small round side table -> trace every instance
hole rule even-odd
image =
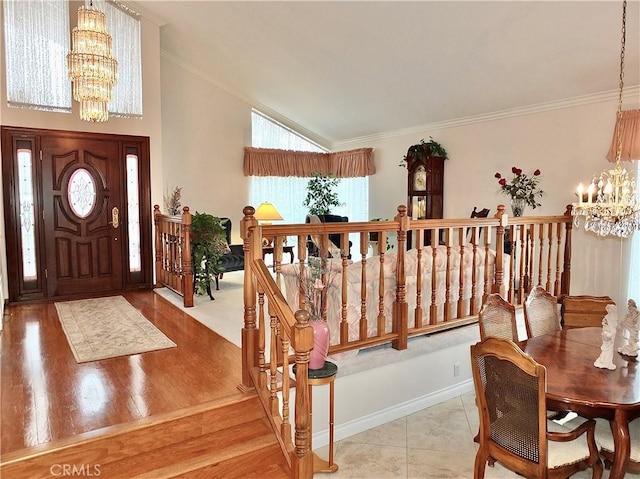
[[[329,384],[329,457],[328,461],[321,458],[314,452],[313,455],[313,467],[314,473],[319,472],[336,472],[339,466],[333,462],[334,456],[334,383],[338,370],[337,365],[327,360],[322,369],[308,369],[309,394],[310,416],[309,420],[312,429],[313,401],[313,396],[312,387]],[[293,370],[295,375],[295,364]],[[311,429],[310,434],[312,438],[312,430]]]

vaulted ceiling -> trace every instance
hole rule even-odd
[[[161,23],[161,55],[192,70],[217,85],[295,127],[308,131],[326,144],[444,122],[582,97],[615,92],[618,88],[622,0],[597,1],[317,1],[157,1],[129,2],[133,7]],[[628,1],[625,86],[640,86],[640,0]],[[633,95],[630,107],[638,108],[638,94]]]

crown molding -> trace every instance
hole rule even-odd
[[[120,4],[130,9],[136,13],[147,19],[156,25],[160,27],[166,25],[168,21],[144,8],[141,1],[122,1]]]
[[[597,103],[618,100],[619,90],[613,90],[604,92],[537,104],[494,112],[421,125],[399,130],[395,130],[338,141],[332,144],[332,149],[341,148],[346,146],[407,135],[424,134],[425,131],[433,131],[480,123],[488,122],[543,112],[550,111]],[[640,85],[624,88],[624,96],[628,98],[636,95],[640,101]]]
[[[197,67],[166,51],[161,49],[160,55],[164,58],[235,97],[301,135],[331,151],[357,144],[397,137],[424,134],[425,131],[434,131],[474,124],[489,122],[515,117],[603,102],[618,100],[619,90],[614,90],[576,97],[483,114],[420,125],[404,129],[390,131],[333,142],[307,129],[301,125],[283,116],[277,112],[213,77]],[[624,88],[624,96],[627,98],[636,96],[640,101],[640,85]]]

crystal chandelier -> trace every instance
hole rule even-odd
[[[91,2],[89,9],[82,6],[78,9],[78,25],[72,30],[72,51],[67,55],[68,71],[69,78],[72,80],[73,98],[80,103],[80,118],[85,121],[96,122],[105,122],[109,119],[108,105],[112,97],[112,89],[117,81],[117,62],[113,56],[112,47],[112,38],[105,27],[106,17],[104,13],[94,9]]]
[[[585,230],[593,232],[600,236],[609,236],[628,237],[634,230],[640,230],[640,202],[637,201],[635,180],[621,165],[622,141],[622,128],[617,128],[615,168],[602,171],[599,176],[595,176],[586,191],[581,183],[577,190],[578,202],[573,204],[574,225],[578,228],[580,217],[584,217],[584,224]],[[622,105],[624,81],[624,63],[626,32],[626,9],[627,1],[623,0],[622,34],[620,60],[619,93],[617,122],[619,126],[622,115]]]

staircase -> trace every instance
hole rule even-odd
[[[239,478],[254,477],[279,479],[290,477],[290,470],[257,396],[238,393],[233,396],[177,411],[85,433],[72,438],[3,455],[0,465],[0,478],[27,479],[58,477],[98,477],[106,479],[122,479],[145,478],[152,479],[175,478]]]

